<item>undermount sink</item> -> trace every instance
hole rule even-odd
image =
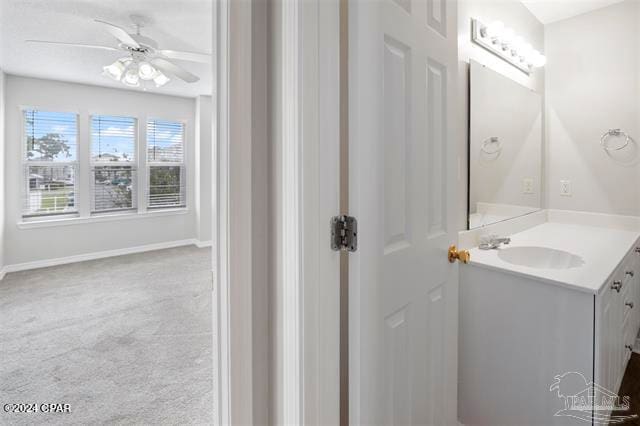
[[[516,265],[542,269],[567,269],[579,267],[585,263],[582,257],[573,254],[569,252],[545,247],[533,246],[519,246],[517,247],[503,247],[498,250],[498,257],[505,262]]]

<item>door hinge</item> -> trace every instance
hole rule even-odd
[[[355,252],[357,249],[357,222],[356,217],[344,215],[334,216],[331,220],[331,248],[335,251],[344,251]]]

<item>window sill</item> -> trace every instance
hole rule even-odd
[[[133,212],[125,213],[117,213],[97,215],[89,217],[77,217],[57,219],[36,219],[25,221],[21,221],[16,224],[19,229],[26,229],[61,226],[85,224],[125,220],[142,219],[147,219],[159,217],[181,215],[190,213],[188,208],[174,208],[155,211],[149,211],[142,213]]]

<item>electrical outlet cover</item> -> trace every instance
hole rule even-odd
[[[560,183],[560,195],[568,197],[572,196],[571,185],[571,181],[569,180],[561,180]]]
[[[532,178],[524,178],[523,181],[523,194],[533,194],[534,192],[533,186],[534,182]]]

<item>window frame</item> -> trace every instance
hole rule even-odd
[[[80,188],[81,160],[80,156],[81,114],[76,110],[68,110],[65,108],[53,108],[22,105],[19,107],[21,123],[20,129],[20,141],[21,145],[20,154],[21,170],[22,174],[21,179],[21,199],[19,216],[23,221],[44,220],[66,218],[76,218],[80,217],[80,202],[82,194],[80,194]],[[31,161],[27,159],[27,153],[26,112],[30,110],[51,113],[72,114],[75,116],[76,126],[75,132],[76,136],[75,153],[75,161]],[[55,167],[72,167],[74,171],[74,211],[45,213],[26,213],[24,208],[27,197],[29,194],[29,167]]]
[[[22,229],[92,223],[115,220],[181,215],[189,212],[192,194],[190,189],[193,185],[190,169],[190,120],[183,117],[160,118],[160,116],[134,113],[130,111],[114,111],[110,107],[106,110],[98,109],[80,110],[68,105],[50,105],[45,103],[44,107],[31,104],[18,104],[20,120],[20,137],[21,145],[19,150],[21,169],[19,178],[21,186],[19,192],[22,198],[16,207],[17,227]],[[135,191],[136,209],[125,209],[110,211],[92,212],[92,197],[94,196],[91,183],[93,177],[91,153],[91,117],[100,115],[126,117],[134,118],[136,122],[136,157],[137,185]],[[28,162],[24,114],[28,110],[74,114],[76,121],[76,133],[75,162]],[[26,215],[24,207],[28,189],[28,181],[25,177],[25,170],[28,165],[37,166],[66,165],[74,168],[74,211],[68,212]],[[147,161],[148,150],[147,122],[157,120],[182,124],[182,141],[183,155],[182,162],[155,162],[150,166]],[[177,166],[181,168],[183,195],[183,204],[147,208],[150,182],[150,167],[155,166]]]
[[[169,210],[174,209],[188,209],[189,202],[188,198],[189,190],[189,182],[187,166],[188,153],[187,132],[187,120],[181,119],[161,118],[157,116],[147,116],[145,124],[145,139],[144,143],[145,147],[145,183],[144,204],[146,210],[152,212]],[[161,121],[175,123],[179,123],[182,127],[182,162],[154,161],[150,161],[148,156],[149,144],[149,123],[153,121]],[[181,190],[185,192],[181,195],[183,203],[179,205],[153,206],[150,205],[150,189],[151,167],[180,167],[181,181]]]
[[[89,216],[92,217],[117,214],[120,215],[131,214],[135,214],[139,212],[140,200],[138,186],[138,182],[140,178],[139,131],[139,117],[132,115],[92,112],[88,114],[88,130],[89,138],[88,145],[89,191],[90,195]],[[133,149],[134,157],[134,161],[123,162],[95,161],[93,157],[93,144],[94,140],[93,131],[93,119],[100,116],[105,117],[125,118],[133,120],[134,126],[133,134],[134,138],[134,144]],[[132,206],[128,208],[124,208],[101,210],[94,210],[96,193],[95,188],[95,167],[131,167],[133,173],[132,180]]]

